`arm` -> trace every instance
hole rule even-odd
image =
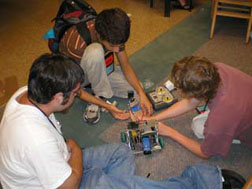
[[[130,84],[137,92],[139,94],[140,100],[141,109],[142,109],[144,115],[148,115],[149,116],[151,115],[153,110],[152,107],[152,106],[145,93],[142,87],[141,86],[139,81],[135,72],[131,66],[129,62],[127,54],[125,50],[115,54],[117,57],[123,72],[125,77]]]
[[[83,171],[82,156],[82,151],[78,145],[74,140],[70,139],[68,139],[67,142],[68,150],[70,151],[71,155],[71,156],[68,162],[72,169],[72,173],[71,174],[59,188],[61,189],[68,188],[74,188],[78,189],[82,176]]]
[[[205,159],[210,157],[206,155],[201,151],[201,144],[196,141],[185,136],[176,130],[168,126],[161,122],[159,122],[158,128],[160,136],[161,135],[163,135],[171,138],[182,145],[183,146],[193,153],[200,157]]]
[[[94,104],[95,104],[108,110],[113,116],[116,119],[124,120],[129,118],[129,113],[126,113],[126,111],[120,110],[118,108],[111,104],[109,104],[98,98],[90,94],[83,89],[81,87],[80,92],[80,96],[79,98],[89,103]]]
[[[152,116],[149,118],[146,119],[155,119],[159,121],[170,118],[176,117],[181,115],[189,111],[194,109],[199,105],[200,101],[194,98],[189,98],[191,99],[183,99],[173,105],[167,109],[160,113]]]

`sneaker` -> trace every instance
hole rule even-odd
[[[223,185],[223,189],[229,189],[242,188],[246,182],[246,180],[238,173],[234,171],[225,169],[221,169],[223,179],[224,179]]]
[[[118,102],[117,104],[117,101],[113,101],[112,103],[108,100],[104,101],[109,104],[111,104],[115,106],[117,106]],[[108,113],[108,110],[102,107],[101,110],[101,112],[106,113]]]
[[[88,106],[87,104],[87,107],[83,115],[84,122],[85,120],[88,123],[94,124],[98,122],[100,119],[100,110],[99,106],[93,104],[89,104]]]
[[[102,96],[97,97],[99,98],[105,102],[109,104],[111,104],[115,106],[117,106],[118,102],[117,104],[117,101],[110,102],[108,99]],[[101,108],[101,112],[106,113],[108,112],[108,110],[102,107]]]

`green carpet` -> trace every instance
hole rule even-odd
[[[137,52],[130,57],[130,61],[132,65],[136,71],[141,81],[145,80],[147,78],[151,79],[154,83],[158,83],[168,75],[171,70],[173,63],[180,59],[184,57],[192,54],[200,47],[209,40],[210,22],[210,5],[211,4],[207,3],[196,13],[187,18],[160,36]]]
[[[86,147],[98,145],[105,143],[99,137],[99,135],[111,125],[117,121],[113,118],[111,114],[107,113],[101,113],[101,118],[99,122],[97,124],[91,125],[83,121],[82,114],[86,107],[86,103],[78,99],[76,99],[73,105],[66,114],[56,114],[57,119],[61,122],[62,126],[62,131],[65,137],[68,138],[72,138],[82,147]],[[123,99],[113,98],[115,100],[119,103],[118,107],[121,109],[125,109],[127,106],[127,100]]]
[[[139,78],[142,82],[147,79],[151,80],[154,84],[158,83],[169,75],[174,62],[184,57],[185,56],[193,54],[196,50],[209,40],[210,22],[210,5],[208,2],[194,14],[184,20],[160,36],[140,50],[135,53],[130,57],[130,61]],[[100,123],[93,125],[89,125],[83,121],[82,114],[85,108],[86,104],[77,99],[72,107],[66,115],[56,114],[57,118],[61,122],[64,135],[68,138],[74,138],[81,147],[85,147],[97,145],[104,143],[99,137],[100,134],[114,123],[116,122],[110,114],[106,113],[102,113]],[[116,99],[119,103],[119,108],[123,109],[127,109],[127,100],[123,99]]]

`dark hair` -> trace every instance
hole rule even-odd
[[[130,33],[130,20],[126,13],[122,10],[118,8],[114,8],[112,9],[108,9],[104,10],[100,13],[98,15],[95,22],[95,28],[102,40],[104,40],[114,45],[116,45],[124,43],[128,40]]]
[[[43,54],[38,58],[34,61],[31,67],[28,82],[28,97],[36,102],[41,104],[45,104],[51,101],[53,97],[56,93],[61,92],[64,94],[64,98],[68,100],[70,93],[77,85],[79,83],[81,84],[84,80],[84,73],[79,64],[76,63],[74,59],[63,55],[57,54]]]
[[[209,100],[213,99],[218,89],[218,87],[220,83],[220,77],[216,66],[207,59],[195,56],[189,56],[182,59],[175,63],[173,67],[171,77],[174,84],[177,88],[182,90],[182,92],[185,96],[189,98],[193,97],[198,99],[200,100],[205,99],[205,100],[209,99]]]

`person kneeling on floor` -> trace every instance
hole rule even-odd
[[[88,95],[85,89],[80,88],[80,99],[88,102],[89,103],[83,115],[84,121],[95,124],[100,120],[100,107],[107,109],[117,119],[125,119],[129,118],[129,114],[126,114],[125,111],[121,111],[112,105],[106,103],[111,97],[128,98],[128,91],[134,91],[139,97],[139,102],[144,115],[152,115],[152,106],[147,97],[143,89],[135,72],[130,64],[126,50],[126,43],[130,36],[130,30],[131,22],[129,16],[120,8],[104,9],[94,18],[81,25],[74,25],[67,29],[61,39],[59,45],[59,52],[75,59],[81,66],[85,74],[85,80],[83,86],[87,86],[90,85],[94,95]],[[119,65],[115,66],[114,61],[114,54],[116,55]],[[110,63],[105,61],[105,56],[109,56]],[[85,34],[79,34],[81,30]],[[64,3],[69,1],[65,0]],[[88,28],[87,31],[84,29]]]
[[[222,63],[213,63],[204,58],[193,56],[189,56],[175,63],[172,70],[171,75],[172,80],[175,86],[184,98],[164,111],[150,117],[146,117],[143,119],[155,119],[160,121],[179,116],[194,109],[202,103],[209,107],[209,111],[204,112],[201,116],[201,119],[195,119],[191,127],[198,138],[203,139],[202,144],[185,136],[171,127],[159,122],[159,133],[162,135],[167,136],[178,142],[193,153],[203,158],[207,158],[214,155],[219,155],[226,156],[228,153],[233,142],[237,142],[235,139],[252,147],[252,100],[251,96],[252,92],[252,77],[234,68]]]

